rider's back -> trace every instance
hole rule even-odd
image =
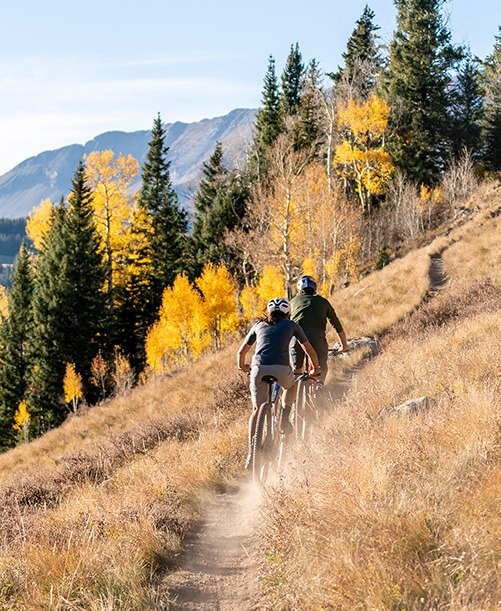
[[[342,330],[342,326],[337,316],[333,307],[329,301],[320,295],[316,294],[311,295],[307,294],[301,294],[294,297],[290,302],[291,308],[291,320],[295,321],[304,329],[313,329],[325,332],[327,320],[329,320],[338,332]]]

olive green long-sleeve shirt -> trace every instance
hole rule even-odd
[[[297,323],[304,329],[314,329],[325,332],[326,330],[327,321],[328,319],[338,333],[342,332],[343,328],[331,303],[322,296],[316,294],[314,295],[298,295],[293,298],[290,303],[291,307],[291,320]]]

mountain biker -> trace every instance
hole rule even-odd
[[[317,390],[322,390],[324,385],[328,369],[327,361],[328,351],[328,345],[326,337],[327,319],[332,324],[338,335],[342,345],[342,352],[348,352],[349,349],[345,332],[333,307],[327,299],[317,294],[317,284],[313,276],[305,275],[300,277],[297,283],[299,294],[292,298],[290,303],[291,311],[291,319],[300,325],[309,341],[316,351],[321,369],[317,384]],[[304,351],[299,343],[293,338],[290,347],[290,359],[295,372],[302,372],[304,368]]]
[[[293,337],[309,356],[314,367],[313,375],[320,375],[320,369],[317,355],[300,326],[289,319],[290,313],[290,304],[285,298],[275,298],[270,300],[267,306],[267,316],[254,324],[243,341],[238,351],[237,360],[238,368],[242,371],[250,374],[250,388],[253,410],[249,420],[249,453],[246,463],[246,469],[250,465],[251,457],[252,440],[255,430],[258,407],[267,400],[267,384],[262,378],[267,375],[273,375],[281,387],[285,389],[282,402],[283,408],[282,425],[284,433],[289,434],[292,428],[289,419],[295,392],[295,378],[289,359],[289,345]],[[245,362],[245,356],[254,344],[256,344],[251,366]]]

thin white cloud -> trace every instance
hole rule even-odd
[[[47,150],[75,143],[84,143],[104,131],[116,130],[129,131],[149,128],[158,111],[164,121],[194,121],[223,114],[237,107],[253,107],[258,104],[255,84],[241,80],[232,80],[224,75],[218,78],[204,74],[184,76],[167,71],[165,58],[155,61],[148,59],[133,60],[131,64],[154,66],[155,70],[140,71],[112,70],[112,66],[121,65],[124,69],[130,62],[104,62],[93,60],[83,64],[67,57],[50,63],[38,57],[32,61],[26,59],[0,66],[0,101],[0,176],[26,158]],[[178,58],[177,63],[183,62],[183,58]]]

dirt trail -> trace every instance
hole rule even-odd
[[[430,283],[430,288],[428,294],[428,298],[432,298],[439,291],[445,288],[447,281],[447,276],[444,263],[440,253],[435,253],[430,258],[430,265],[428,274]]]
[[[188,539],[179,564],[180,568],[168,576],[165,584],[169,589],[172,602],[169,609],[235,610],[244,611],[258,608],[258,572],[256,560],[256,539],[255,534],[259,523],[261,495],[254,485],[248,481],[242,481],[237,489],[218,495],[208,502],[204,514],[204,521]]]

